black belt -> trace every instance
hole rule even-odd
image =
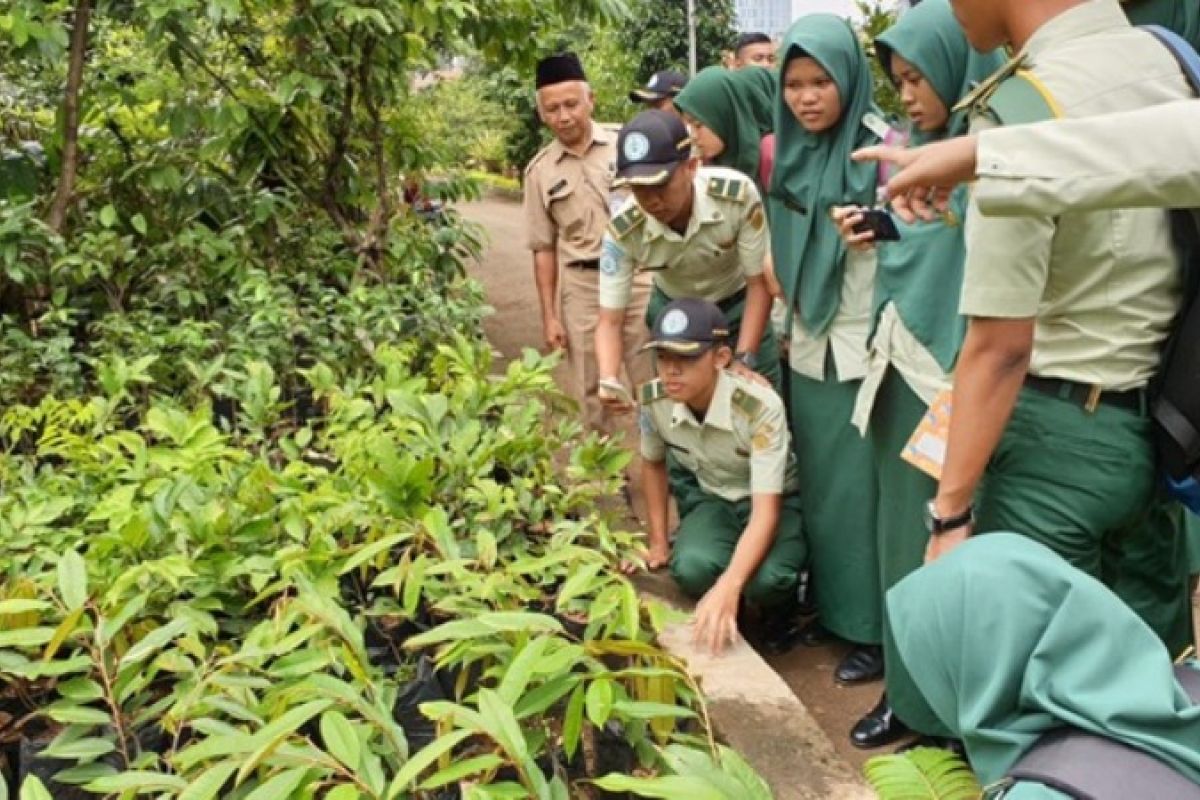
[[[572,268],[583,269],[598,269],[600,261],[599,259],[587,259],[568,262],[567,266]]]
[[[744,285],[739,290],[717,302],[716,305],[720,308],[723,313],[727,314],[737,305],[741,303],[745,300],[747,293],[747,289]]]
[[[1060,379],[1027,375],[1024,382],[1025,386],[1038,392],[1065,400],[1092,412],[1100,404],[1135,412],[1142,416],[1148,414],[1148,404],[1146,390],[1142,388],[1122,391],[1106,391],[1097,386]]]

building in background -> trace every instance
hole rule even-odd
[[[794,0],[736,0],[737,27],[740,32],[762,32],[774,37],[780,36],[789,26],[793,18]]]

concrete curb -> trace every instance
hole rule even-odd
[[[722,739],[741,754],[769,784],[776,800],[873,800],[877,796],[838,753],[805,706],[777,674],[751,647],[743,642],[716,659],[692,647],[690,627],[675,624],[663,632],[658,641],[668,652],[685,662],[700,683],[708,701],[713,723]],[[660,576],[647,576],[636,581],[645,596],[676,608],[690,609],[692,605],[678,595],[670,581]]]

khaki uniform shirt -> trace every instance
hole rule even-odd
[[[579,156],[567,151],[557,139],[539,152],[525,170],[524,209],[528,248],[533,251],[555,250],[560,266],[569,266],[572,262],[594,260],[600,258],[602,239],[610,211],[610,184],[615,173],[616,153],[616,135],[593,123],[593,138],[585,155]]]
[[[875,250],[865,251],[847,250],[840,306],[837,314],[826,333],[814,338],[804,329],[797,318],[793,316],[792,331],[788,352],[790,369],[813,380],[824,380],[827,355],[832,350],[835,375],[839,382],[861,379],[866,373],[867,340],[871,327],[876,257]]]
[[[961,312],[972,317],[1037,319],[1030,371],[1032,375],[1064,379],[1118,391],[1145,386],[1157,369],[1161,348],[1180,302],[1180,272],[1164,210],[1123,210],[1005,218],[983,216],[973,199],[966,222],[967,254]],[[1037,31],[1018,57],[1061,107],[1063,117],[1079,117],[1128,110],[1190,97],[1190,89],[1175,59],[1154,37],[1129,25],[1116,0],[1089,0],[1057,16]],[[972,124],[976,132],[994,125],[978,112]]]
[[[663,462],[669,447],[682,467],[694,474],[703,490],[713,495],[735,502],[756,494],[790,494],[798,488],[797,474],[783,402],[772,389],[744,379],[727,370],[720,374],[708,412],[703,420],[697,420],[687,405],[670,400],[658,380],[642,386],[640,415],[641,455],[649,462]]]
[[[737,171],[716,167],[701,167],[695,176],[693,210],[683,236],[643,212],[632,197],[617,211],[606,233],[600,267],[600,303],[603,308],[619,310],[628,306],[637,268],[651,273],[658,288],[672,299],[690,297],[719,302],[746,286],[746,278],[762,274],[769,240],[761,198],[753,182]]]
[[[1016,128],[985,131],[978,139],[976,199],[981,211],[987,215],[1061,214],[1069,210],[1145,207],[1200,207],[1200,102],[1192,100],[1166,104],[1148,109],[1096,117],[1043,123]]]

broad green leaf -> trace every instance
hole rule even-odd
[[[246,796],[245,800],[289,800],[294,792],[305,780],[309,772],[308,768],[295,768],[281,773],[275,776]]]
[[[38,777],[31,775],[25,779],[21,786],[19,800],[54,800],[52,796]]]
[[[86,608],[82,606],[66,616],[53,632],[43,654],[43,660],[51,661],[65,642],[76,630],[84,615]]]
[[[593,681],[588,687],[586,695],[586,707],[588,719],[597,727],[603,727],[612,715],[615,698],[614,686],[610,680],[601,678]]]
[[[585,688],[580,685],[575,688],[568,703],[563,722],[563,747],[568,759],[573,759],[580,740],[583,725],[585,708]]]
[[[54,635],[55,629],[47,627],[36,627],[14,630],[0,631],[0,648],[40,647],[50,641]]]
[[[258,747],[239,768],[237,775],[237,781],[240,785],[258,766],[266,758],[289,736],[310,720],[330,707],[333,701],[327,698],[310,702],[290,710],[253,735]]]
[[[101,224],[106,228],[111,228],[116,222],[118,218],[117,211],[113,205],[109,204],[101,209],[99,216]]]
[[[701,779],[690,776],[679,776],[675,775],[649,778],[612,774],[594,781],[595,785],[608,792],[629,792],[645,798],[656,798],[660,800],[744,800],[739,797],[725,795],[716,790]]]
[[[214,800],[236,770],[237,762],[225,762],[213,766],[206,770],[194,780],[189,785],[179,796],[176,800]]]
[[[178,776],[146,771],[129,771],[110,776],[96,779],[85,786],[89,791],[104,794],[132,791],[137,794],[167,791],[178,791],[186,788],[187,782]]]
[[[12,615],[46,610],[52,607],[51,604],[45,601],[33,599],[19,599],[13,598],[0,601],[0,615]]]
[[[388,789],[386,797],[390,799],[400,797],[404,792],[419,776],[422,772],[431,766],[443,755],[450,752],[457,745],[474,735],[473,731],[461,730],[439,737],[413,755],[396,774]]]
[[[328,752],[353,771],[358,769],[361,756],[360,742],[354,728],[344,715],[333,708],[322,713],[319,726],[322,739]]]
[[[478,693],[478,710],[480,718],[485,727],[485,732],[505,750],[514,761],[523,761],[529,756],[527,741],[511,709],[495,691],[488,689],[480,689]]]
[[[324,800],[365,800],[365,797],[354,784],[343,784],[336,787],[324,795]]]
[[[112,721],[110,714],[102,710],[90,707],[64,703],[59,702],[49,708],[47,714],[56,721],[65,724],[90,725],[109,725]]]
[[[614,704],[613,709],[618,716],[633,719],[650,720],[658,718],[694,718],[696,713],[684,707],[652,702],[621,701]]]
[[[113,742],[102,738],[91,737],[76,740],[59,745],[52,745],[43,751],[45,757],[76,760],[94,759],[114,751],[116,747]]]
[[[130,218],[130,222],[133,228],[141,235],[146,235],[148,229],[146,220],[141,213],[137,213]]]
[[[549,641],[548,637],[543,636],[532,640],[523,647],[505,670],[503,679],[497,689],[500,699],[510,706],[514,706],[524,693],[532,677],[537,664],[545,651]]]
[[[496,633],[522,632],[533,633],[563,633],[562,624],[555,618],[548,615],[524,612],[489,612],[477,615],[473,618],[452,621],[439,626],[423,634],[412,637],[406,641],[405,647],[409,649],[418,649],[441,643],[486,637]]]
[[[420,789],[428,791],[463,780],[480,773],[498,768],[504,765],[504,759],[494,754],[487,754],[455,762],[446,769],[433,774],[419,785]]]
[[[191,627],[190,621],[185,618],[177,618],[154,630],[142,638],[127,651],[119,663],[122,668],[139,662],[147,658],[173,640],[187,633]]]

